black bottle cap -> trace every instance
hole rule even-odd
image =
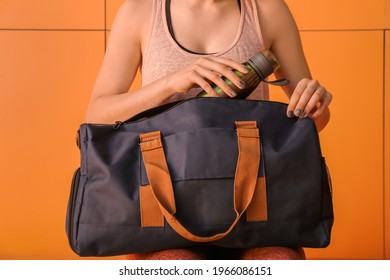
[[[250,65],[262,79],[265,79],[274,72],[276,71],[279,66],[279,63],[270,51],[266,49],[262,49],[247,61]]]
[[[262,49],[252,57],[248,60],[249,65],[251,66],[263,82],[270,84],[282,86],[287,84],[290,82],[286,79],[281,79],[274,81],[267,81],[267,77],[273,73],[278,69],[280,65],[278,61],[272,53],[268,50],[264,48],[265,49]]]

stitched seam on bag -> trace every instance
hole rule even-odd
[[[193,178],[177,179],[171,181],[173,182],[193,181],[210,180],[219,180],[223,179],[230,180],[234,179],[234,174],[230,177],[224,177],[220,176],[222,177],[204,178]]]
[[[89,139],[88,135],[88,131],[85,126],[84,130],[85,132],[84,143],[86,144],[84,145],[85,149],[85,157],[84,161],[85,167],[85,180],[83,186],[82,186],[80,203],[79,210],[77,218],[77,226],[75,234],[76,247],[79,248],[78,243],[78,238],[79,228],[80,224],[82,224],[80,221],[84,204],[84,195],[86,186],[88,182],[89,178],[88,173],[89,175],[88,168],[88,139]]]
[[[111,224],[103,225],[99,225],[91,223],[84,223],[80,222],[79,224],[84,225],[98,227],[132,227],[141,228],[141,226],[139,225],[119,225]],[[188,229],[196,229],[204,227],[205,228],[211,228],[213,227],[217,228],[223,226],[228,226],[232,224],[230,223],[225,223],[221,224],[216,224],[204,226],[198,225],[188,226]],[[171,228],[168,226],[164,226],[162,227],[155,227],[158,228]]]
[[[96,225],[98,224],[80,222],[79,224],[90,226],[101,227],[133,227],[140,228],[140,226],[138,225],[117,225],[113,224],[101,225]],[[296,218],[298,219],[278,220],[259,221],[253,222],[247,222],[251,224],[256,223],[276,223],[293,222],[300,221],[300,219]],[[228,226],[231,224],[229,223],[224,223],[222,224],[216,224],[204,226],[205,227],[209,228],[214,227]],[[321,219],[323,220],[319,220],[324,227],[325,227],[324,223],[322,222],[327,221],[333,221],[333,219]],[[193,226],[188,226],[188,229],[195,228],[200,228],[203,226],[199,225],[195,225]],[[246,221],[239,221],[238,225],[239,224],[246,223]],[[163,228],[171,228],[167,226],[163,226],[165,227],[160,227]]]
[[[160,137],[151,136],[149,137],[142,138],[141,142],[149,142],[154,140],[158,140]]]
[[[171,181],[175,183],[178,182],[189,181],[193,181],[210,180],[208,181],[215,180],[220,180],[222,179],[231,180],[235,178],[233,173],[233,175],[229,177],[221,177],[215,176],[211,178],[207,177],[203,178],[193,178],[177,179]],[[267,177],[262,175],[258,174],[258,177]],[[260,173],[260,170],[259,171]]]

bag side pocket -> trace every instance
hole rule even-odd
[[[80,181],[80,168],[77,168],[74,174],[72,179],[70,195],[68,201],[66,220],[66,231],[68,238],[69,243],[72,249],[72,250],[76,252],[74,246],[73,246],[74,218],[76,202],[77,195]]]
[[[332,202],[333,192],[332,187],[331,176],[324,157],[322,157],[322,207],[323,219],[333,220],[334,219],[333,206],[333,200]]]

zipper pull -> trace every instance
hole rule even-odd
[[[113,130],[115,130],[119,129],[123,122],[121,121],[116,121],[114,125],[113,126]]]

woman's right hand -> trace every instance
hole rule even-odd
[[[234,98],[237,94],[234,90],[229,87],[222,78],[224,76],[239,88],[243,89],[247,85],[231,70],[234,69],[244,74],[248,73],[250,71],[244,65],[233,60],[226,58],[209,56],[200,58],[196,61],[183,69],[169,75],[166,77],[169,79],[170,85],[173,91],[179,93],[185,93],[191,89],[198,86],[207,92],[209,96],[220,97],[213,89],[211,85],[213,83],[221,88],[224,93],[228,96]]]

